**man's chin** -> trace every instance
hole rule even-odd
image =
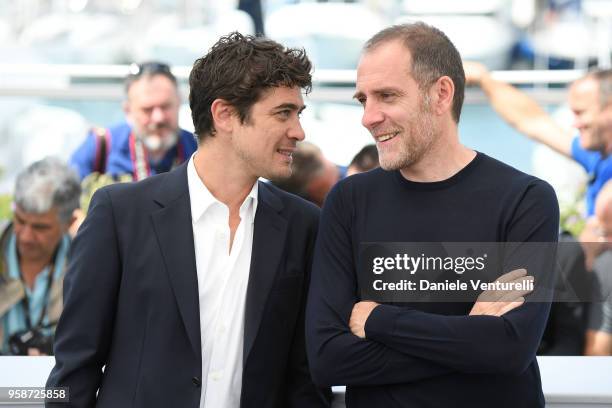
[[[383,170],[388,171],[393,171],[398,170],[403,167],[401,162],[400,161],[398,157],[388,157],[380,156],[380,166]]]
[[[287,168],[275,169],[269,169],[266,173],[259,176],[269,180],[276,180],[281,181],[286,180],[290,178],[292,174],[292,171],[290,167],[285,167]]]
[[[25,260],[34,260],[42,258],[42,254],[41,251],[34,249],[24,248],[20,247],[18,249],[20,257],[21,258]]]
[[[178,136],[177,133],[170,132],[166,132],[161,134],[152,133],[144,136],[143,140],[146,147],[148,151],[154,154],[158,153],[162,153],[166,151],[175,146],[178,140]]]
[[[584,134],[584,133],[580,135],[579,142],[581,147],[585,150],[593,151],[600,150],[600,146],[598,146],[593,137],[590,133]]]

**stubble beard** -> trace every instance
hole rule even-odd
[[[410,167],[419,162],[431,149],[436,139],[436,134],[432,120],[427,107],[423,107],[412,122],[415,125],[403,130],[401,134],[396,137],[402,138],[400,148],[398,152],[385,152],[379,148],[378,150],[379,154],[380,167],[385,170],[390,171],[405,169]]]
[[[273,160],[268,160],[261,158],[240,146],[236,148],[235,152],[244,164],[246,169],[252,175],[259,178],[260,177],[270,180],[283,180],[292,176],[292,168],[290,164],[283,169],[277,168],[273,162]]]
[[[595,124],[591,130],[590,141],[593,146],[591,150],[597,150],[606,155],[610,155],[610,148],[612,144],[612,130],[608,130],[599,124]]]

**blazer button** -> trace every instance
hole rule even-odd
[[[199,387],[201,386],[201,379],[198,377],[194,377],[193,376],[192,381],[194,385],[194,386]]]

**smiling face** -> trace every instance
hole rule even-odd
[[[574,115],[574,126],[580,131],[580,143],[583,149],[601,151],[605,150],[606,144],[604,126],[600,125],[598,120],[602,112],[599,97],[599,86],[597,80],[589,77],[577,81],[569,88],[569,103]]]
[[[150,76],[146,75],[131,83],[128,92],[128,98],[124,106],[125,113],[131,124],[136,135],[141,138],[150,151],[155,152],[159,150],[164,151],[175,144],[178,132],[178,114],[180,102],[176,85],[169,79],[163,75],[156,75]]]
[[[358,66],[355,98],[361,103],[364,109],[362,120],[362,125],[368,129],[375,140],[379,155],[380,166],[386,170],[404,169],[420,161],[430,150],[437,138],[434,121],[427,95],[423,93],[410,73],[411,61],[410,53],[401,42],[395,40],[381,44],[363,55]]]
[[[252,106],[249,114],[243,124],[236,114],[233,118],[234,128],[231,138],[232,149],[243,163],[245,170],[255,177],[263,177],[267,179],[283,179],[291,176],[292,155],[296,148],[297,142],[303,140],[305,136],[299,117],[305,107],[300,87],[275,87],[266,91],[259,101]]]
[[[612,102],[606,106],[606,107],[602,109],[596,120],[595,126],[600,133],[604,144],[605,142],[605,155],[612,155]]]

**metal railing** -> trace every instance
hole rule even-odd
[[[86,100],[121,100],[124,96],[122,81],[129,72],[130,65],[89,65],[67,64],[0,64],[0,96],[12,96],[37,97],[53,99]],[[584,75],[583,70],[518,70],[516,71],[496,71],[492,73],[493,77],[517,85],[538,85],[528,91],[535,99],[542,103],[563,103],[566,93],[564,88],[545,88],[549,84],[565,85]],[[310,97],[313,101],[330,102],[349,102],[353,95],[356,76],[356,70],[314,70],[313,77],[314,87]],[[188,91],[187,80],[191,67],[187,66],[175,66],[172,71],[180,82],[181,90],[185,96]],[[484,103],[486,99],[480,90],[469,88],[466,94],[466,103]]]

